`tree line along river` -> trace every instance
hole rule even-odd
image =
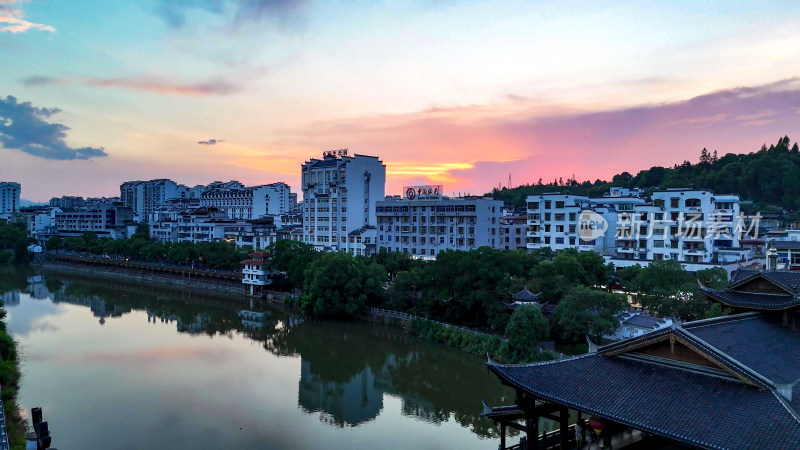
[[[492,405],[512,403],[514,393],[486,371],[484,360],[453,348],[421,341],[398,328],[360,322],[308,321],[269,302],[146,284],[57,273],[36,274],[28,268],[0,273],[0,290],[8,312],[8,328],[21,347],[23,379],[18,401],[23,408],[42,406],[53,435],[54,448],[217,448],[224,449],[273,448],[497,448],[499,430],[480,416],[482,396]],[[545,420],[542,429],[553,428]]]

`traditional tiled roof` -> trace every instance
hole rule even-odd
[[[776,241],[775,244],[775,248],[778,250],[796,249],[800,249],[800,241]]]
[[[319,160],[312,165],[311,168],[333,167],[334,166],[338,165],[338,160],[333,158],[329,158],[327,159]]]
[[[781,325],[776,319],[760,314],[743,314],[728,320],[690,323],[685,324],[684,328],[690,333],[770,380],[776,384],[794,384],[800,381],[800,335]]]
[[[600,347],[596,353],[548,363],[521,365],[504,365],[489,361],[489,368],[508,384],[544,399],[681,442],[705,448],[800,448],[800,334],[783,326],[780,319],[765,313],[752,312],[673,325],[637,337]],[[644,354],[638,350],[666,340],[679,341],[714,364],[705,366]]]
[[[528,301],[528,302],[537,300],[542,293],[534,293],[526,288],[518,292],[510,294],[513,300],[520,301]]]
[[[762,277],[767,280],[795,295],[800,294],[800,272],[796,271],[778,270],[764,270],[764,271],[748,269],[739,269],[731,274],[731,279],[728,285],[728,290],[736,290],[735,288],[758,277]]]
[[[488,367],[508,384],[534,394],[538,397],[645,431],[698,447],[713,449],[756,448],[793,449],[800,448],[800,421],[774,391],[756,388],[732,378],[707,374],[625,357],[607,357],[596,353],[569,359],[530,365],[504,365],[489,361]]]
[[[717,290],[701,287],[701,291],[713,299],[729,306],[745,308],[772,310],[780,310],[800,305],[800,297],[789,294],[755,293],[731,290]]]
[[[628,325],[637,327],[642,328],[647,328],[654,329],[660,326],[665,323],[665,320],[653,317],[648,315],[642,314],[636,314],[621,323],[624,325]]]
[[[241,262],[241,265],[265,265],[269,263],[266,261],[256,260],[248,259],[250,260],[245,260]]]
[[[521,306],[529,305],[538,306],[541,310],[543,314],[547,316],[551,316],[555,313],[556,305],[550,303],[533,301],[534,302],[528,302],[517,301],[510,303],[504,303],[505,306],[512,310],[515,310]]]

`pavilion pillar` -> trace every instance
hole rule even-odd
[[[501,437],[500,444],[500,450],[505,450],[506,448],[506,426],[504,422],[501,422],[500,427],[500,439]]]
[[[569,410],[565,407],[561,407],[559,412],[560,426],[560,448],[564,449],[568,448],[569,440]]]
[[[528,449],[539,449],[539,428],[538,426],[539,418],[535,403],[535,399],[527,398],[524,401],[524,406],[525,428],[527,437]]]

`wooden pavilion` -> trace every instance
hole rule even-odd
[[[681,447],[716,449],[764,448],[775,449],[800,449],[800,443],[800,297],[800,272],[738,270],[725,290],[701,289],[711,300],[721,303],[730,315],[674,325],[630,339],[599,347],[595,353],[544,363],[509,365],[489,360],[487,366],[503,383],[516,391],[515,405],[492,407],[484,404],[484,415],[501,425],[502,436],[501,448],[506,449],[505,431],[508,426],[525,432],[523,443],[527,448],[574,448],[574,432],[570,422],[569,409],[591,418],[591,427],[599,430],[604,445],[610,446],[612,435],[626,429],[638,430]],[[540,416],[559,423],[559,430],[543,442],[538,425]]]

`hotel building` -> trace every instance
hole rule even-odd
[[[323,159],[312,159],[301,165],[301,183],[303,191],[303,236],[302,241],[314,246],[318,250],[338,251],[347,249],[348,236],[351,232],[377,225],[374,213],[376,203],[384,198],[386,167],[378,157],[361,155],[348,156],[347,149],[323,152]]]
[[[406,252],[419,257],[435,257],[440,252],[447,249],[470,250],[485,246],[496,248],[504,248],[500,241],[500,233],[503,202],[489,198],[466,197],[450,198],[441,196],[441,186],[434,186],[439,194],[418,195],[419,187],[408,187],[403,198],[396,195],[376,203],[378,249],[384,248],[390,251]]]

